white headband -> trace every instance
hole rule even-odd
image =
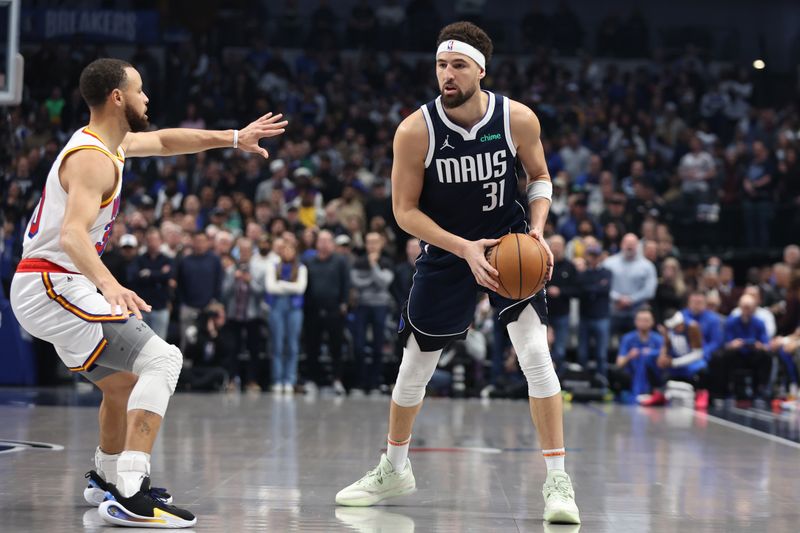
[[[485,64],[485,56],[478,49],[467,43],[455,40],[448,40],[441,43],[438,48],[436,54],[437,60],[439,55],[444,52],[453,52],[465,55],[472,59],[484,70],[486,69]]]

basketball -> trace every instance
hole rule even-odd
[[[511,233],[502,237],[499,243],[487,250],[487,261],[499,272],[499,286],[496,291],[500,295],[506,298],[520,300],[530,297],[544,287],[547,270],[547,252],[539,241],[529,235],[520,233]]]

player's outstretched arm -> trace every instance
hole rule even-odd
[[[526,172],[528,185],[538,181],[550,183],[550,177],[540,136],[541,128],[539,121],[534,112],[525,105],[512,101],[510,109],[510,117],[512,136],[517,149],[517,154]],[[554,261],[552,253],[542,233],[548,216],[551,200],[546,198],[536,198],[529,205],[531,228],[530,235],[539,240],[547,252],[548,256],[548,265],[547,280],[551,280]]]
[[[169,156],[183,154],[191,154],[211,149],[234,147],[234,140],[238,148],[250,152],[259,154],[265,158],[269,157],[268,151],[258,145],[260,139],[273,137],[284,133],[288,121],[282,119],[284,115],[268,113],[238,131],[238,139],[234,138],[234,130],[202,130],[186,128],[176,128],[159,130],[151,132],[128,133],[121,145],[127,157]]]
[[[81,150],[71,155],[62,165],[60,173],[61,182],[68,193],[65,213],[60,236],[60,244],[80,272],[96,285],[102,292],[111,307],[110,313],[128,315],[129,310],[141,319],[140,310],[150,311],[150,306],[132,291],[121,286],[102,262],[90,237],[89,230],[96,219],[105,193],[114,190],[116,169],[114,163],[103,153],[93,150]]]
[[[400,227],[405,231],[432,245],[453,253],[467,261],[478,283],[493,290],[498,288],[497,271],[490,266],[485,256],[486,249],[500,241],[489,239],[469,241],[445,230],[419,209],[419,200],[424,180],[425,160],[428,143],[428,131],[421,113],[417,111],[402,122],[395,135],[393,148],[394,152],[392,172],[392,200],[395,217]]]

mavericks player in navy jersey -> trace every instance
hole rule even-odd
[[[407,455],[414,421],[422,405],[425,389],[444,346],[453,339],[464,338],[473,316],[478,289],[488,291],[493,305],[500,310],[500,322],[506,326],[529,386],[531,416],[539,434],[548,473],[543,489],[545,501],[544,519],[553,522],[580,523],[569,476],[564,471],[564,445],[560,386],[553,368],[546,336],[546,311],[544,290],[523,302],[504,299],[494,292],[498,288],[497,273],[486,260],[484,252],[506,233],[528,231],[548,249],[548,280],[554,260],[541,234],[549,211],[552,188],[540,137],[540,125],[536,116],[527,106],[479,88],[493,47],[488,35],[472,23],[458,22],[445,27],[439,35],[435,68],[441,95],[404,120],[394,138],[393,205],[397,221],[404,230],[420,239],[422,248],[409,298],[400,320],[400,333],[405,342],[403,358],[392,397],[387,452],[374,470],[336,495],[338,505],[365,506],[415,491],[415,481]],[[526,210],[517,200],[517,160],[527,173],[527,198],[530,214],[530,227],[526,220]]]

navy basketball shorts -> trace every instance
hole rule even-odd
[[[500,322],[503,327],[516,320],[527,305],[532,305],[543,324],[547,324],[547,309],[544,289],[525,300],[513,300],[505,298],[477,284],[467,262],[459,257],[426,243],[417,262],[411,290],[399,323],[399,332],[404,343],[412,330],[422,351],[434,351],[442,348],[452,341],[465,338],[467,331],[474,320],[478,291],[488,292],[492,307],[500,311]]]

